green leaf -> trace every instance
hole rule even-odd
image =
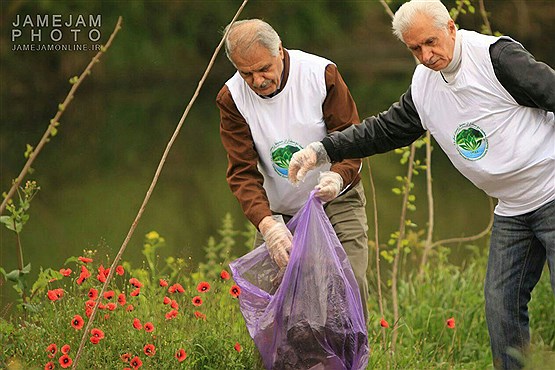
[[[6,279],[13,282],[18,282],[19,280],[20,274],[20,270],[16,269],[6,274],[5,272],[5,275]]]

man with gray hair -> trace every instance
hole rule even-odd
[[[344,129],[360,122],[355,103],[335,64],[324,58],[296,50],[285,50],[276,31],[267,23],[258,19],[236,21],[225,29],[229,31],[225,44],[226,54],[237,71],[219,91],[216,101],[220,111],[220,136],[228,158],[227,180],[231,190],[238,200],[245,215],[258,229],[255,247],[265,241],[270,256],[281,269],[287,265],[293,237],[285,224],[306,202],[311,191],[316,188],[316,196],[326,203],[324,208],[349,259],[360,290],[363,315],[367,318],[368,284],[366,274],[368,259],[367,219],[365,209],[366,200],[360,178],[361,160],[351,159],[321,166],[318,172],[308,177],[299,188],[288,182],[288,166],[291,155],[313,141],[322,139],[330,132]]]
[[[439,0],[413,0],[402,5],[396,13],[392,24],[394,33],[409,49],[421,64],[416,67],[410,88],[387,110],[341,132],[335,132],[294,154],[289,166],[289,177],[293,184],[303,179],[312,168],[327,163],[368,156],[408,145],[428,130],[458,170],[479,188],[499,200],[495,210],[485,285],[486,317],[495,367],[502,369],[521,368],[524,353],[530,342],[528,310],[527,305],[547,260],[550,271],[551,285],[555,296],[555,115],[555,71],[547,65],[538,61],[519,43],[508,37],[495,37],[457,29],[446,8]]]

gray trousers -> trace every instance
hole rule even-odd
[[[368,229],[365,205],[366,207],[366,199],[362,182],[360,182],[345,193],[323,206],[325,211],[344,249],[349,260],[359,288],[364,316],[366,321],[368,320],[368,307],[367,303],[369,297],[367,276],[368,260],[368,238],[367,233]],[[261,245],[264,241],[261,234],[258,231],[254,241],[255,248]],[[288,222],[291,216],[283,215],[284,221]]]

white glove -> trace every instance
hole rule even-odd
[[[342,177],[338,173],[331,171],[326,171],[320,173],[318,186],[317,184],[315,188],[317,191],[314,195],[324,202],[328,202],[336,198],[339,194],[343,186],[343,181]]]
[[[277,264],[280,269],[286,266],[289,260],[289,256],[291,249],[293,236],[286,226],[281,216],[267,216],[259,223],[259,229],[265,241],[268,252],[273,261]]]
[[[308,171],[324,164],[331,162],[323,145],[321,142],[314,142],[309,144],[306,148],[294,153],[290,162],[288,172],[289,181],[294,184],[303,180]]]

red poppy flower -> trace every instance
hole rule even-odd
[[[131,278],[129,281],[129,282],[133,287],[137,288],[141,288],[143,285],[139,280],[135,278]]]
[[[90,318],[92,314],[93,308],[86,308],[85,313],[88,318]]]
[[[71,325],[74,329],[79,330],[83,328],[84,322],[83,318],[79,315],[74,315],[73,319],[72,317]]]
[[[173,310],[169,312],[165,315],[166,320],[169,320],[174,318],[178,315],[178,311],[177,310]]]
[[[130,304],[130,305],[127,306],[126,311],[129,312],[133,311],[134,310],[134,306]]]
[[[381,327],[385,328],[389,328],[389,324],[383,317],[380,321],[380,323]]]
[[[144,324],[144,328],[146,332],[153,332],[155,328],[152,322],[148,322]]]
[[[103,265],[100,265],[98,269],[99,275],[104,275],[102,276],[107,277],[109,275],[110,269],[111,268],[104,268]]]
[[[106,336],[104,336],[104,332],[101,329],[95,328],[94,327],[91,331],[91,335],[100,339],[102,339]]]
[[[234,297],[236,298],[240,295],[241,291],[240,287],[236,285],[233,285],[230,290],[230,294]]]
[[[113,298],[114,298],[115,294],[114,291],[110,290],[112,291],[105,291],[103,295],[105,299],[110,300]]]
[[[72,364],[72,359],[66,354],[65,354],[58,359],[59,363],[62,368],[67,368],[71,366]]]
[[[121,355],[121,358],[123,362],[129,362],[130,358],[131,360],[132,354],[130,353],[125,353]]]
[[[197,286],[197,291],[200,292],[206,292],[210,290],[210,284],[207,282],[200,282]]]
[[[226,270],[222,270],[220,274],[221,279],[225,280],[229,280],[230,279],[230,275]]]
[[[181,362],[185,360],[187,356],[187,354],[184,349],[181,348],[176,352],[175,357],[179,362]]]
[[[124,269],[122,265],[118,265],[116,268],[115,272],[120,276],[124,275]]]
[[[195,296],[194,298],[193,296],[192,302],[194,306],[198,306],[202,305],[203,302],[201,297],[199,296]]]
[[[105,283],[106,281],[106,276],[102,274],[98,274],[97,276],[97,280],[102,283]]]
[[[90,336],[90,341],[91,343],[96,345],[97,344],[100,342],[100,338],[93,336],[91,338]]]
[[[175,293],[175,292],[179,293],[183,293],[185,291],[181,284],[177,283],[168,288],[168,291],[171,293]]]
[[[72,272],[72,270],[70,268],[64,269],[63,268],[58,271],[65,277],[69,277]]]
[[[54,358],[54,356],[57,352],[57,346],[54,342],[47,347],[46,352],[48,352],[48,357],[50,358]]]
[[[84,263],[89,263],[93,262],[93,259],[92,258],[82,257],[78,257],[78,260]]]
[[[124,306],[126,303],[126,298],[124,293],[120,293],[118,296],[118,303],[122,306]]]
[[[451,318],[447,319],[446,324],[448,328],[453,329],[455,328],[455,320],[452,316]]]
[[[165,305],[170,304],[172,300],[169,297],[165,296],[163,300],[163,304]]]
[[[152,344],[146,344],[143,349],[145,355],[149,356],[149,357],[154,355],[156,353],[156,349],[154,345]]]
[[[49,290],[47,293],[48,298],[52,301],[55,301],[61,298],[64,294],[64,293],[63,289],[60,288],[58,289]]]
[[[143,364],[139,357],[137,356],[135,356],[132,360],[131,358],[130,365],[135,369],[137,369],[143,365]]]
[[[135,297],[139,295],[140,293],[140,288],[137,288],[133,290],[130,294],[131,296]]]
[[[110,311],[114,311],[117,307],[116,303],[112,302],[109,302],[106,306],[106,308]]]
[[[90,299],[85,302],[85,308],[90,308],[93,309],[97,302],[91,299]]]
[[[237,352],[241,352],[242,351],[242,347],[241,346],[237,341],[234,346],[234,348]]]
[[[79,277],[76,282],[77,282],[78,285],[81,285],[85,280],[91,276],[91,275],[87,268],[83,265],[81,267],[81,272]]]
[[[45,370],[51,370],[55,369],[55,366],[53,362],[51,361],[47,363],[46,362],[44,369]]]
[[[90,289],[87,295],[92,300],[96,300],[98,297],[98,290],[94,288],[90,288]]]
[[[66,345],[62,346],[61,351],[62,354],[67,354],[65,355],[69,354],[70,350],[70,346],[68,344],[64,344]]]
[[[159,279],[159,283],[160,287],[164,287],[168,286],[168,282],[167,281],[163,279]]]
[[[202,312],[196,311],[195,310],[194,315],[197,319],[201,319],[206,320],[206,315],[201,313]]]
[[[177,310],[179,307],[178,303],[174,300],[172,300],[171,303],[171,305],[170,305],[172,308]]]
[[[133,323],[133,327],[138,330],[142,329],[143,326],[142,325],[139,319],[138,318],[134,318]]]

